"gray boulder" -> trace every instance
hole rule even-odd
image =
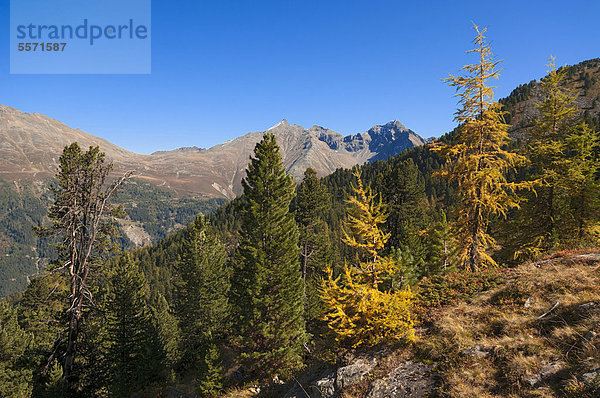
[[[437,374],[433,372],[431,367],[422,363],[407,361],[402,364],[393,370],[386,378],[377,380],[372,384],[372,388],[366,398],[423,398],[433,396],[439,384],[439,378]]]
[[[355,384],[361,381],[364,376],[366,375],[376,366],[377,362],[373,359],[360,359],[355,362],[347,366],[337,369],[336,386],[336,390],[341,390],[345,387]]]
[[[540,371],[532,375],[525,380],[526,384],[527,384],[531,387],[536,387],[548,380],[552,378],[563,369],[563,365],[560,363],[548,363],[543,366]]]
[[[287,398],[306,398],[307,394],[312,398],[331,398],[338,397],[342,389],[358,383],[377,365],[377,361],[372,358],[368,359],[362,358],[356,360],[348,365],[333,371],[329,370],[323,373],[311,382],[307,383],[309,386],[303,389],[295,385],[284,397]]]

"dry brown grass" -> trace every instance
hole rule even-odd
[[[505,285],[474,297],[470,302],[444,309],[434,321],[431,332],[416,345],[419,357],[437,362],[444,381],[444,395],[451,397],[536,397],[587,396],[580,376],[600,365],[600,336],[590,340],[590,330],[600,334],[600,263],[595,257],[586,255],[599,250],[557,253],[541,261],[513,269]],[[540,381],[535,387],[531,387],[531,378],[549,364],[554,364],[561,369],[555,377]],[[484,357],[470,356],[460,352],[478,344],[490,353]],[[537,318],[551,309],[558,302],[557,308],[541,320]],[[581,304],[596,303],[583,310]]]

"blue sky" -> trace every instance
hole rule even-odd
[[[550,53],[556,56],[558,65],[571,64],[600,56],[600,1],[432,1],[426,2],[372,1],[157,1],[152,1],[152,73],[148,75],[9,75],[9,0],[0,0],[0,53],[4,54],[0,67],[0,103],[28,112],[42,113],[138,153],[188,146],[208,147],[251,131],[263,131],[283,119],[307,127],[317,124],[347,134],[366,131],[370,126],[397,119],[424,137],[440,135],[454,128],[453,116],[456,106],[453,89],[440,81],[450,73],[457,73],[461,66],[473,60],[464,52],[472,47],[472,21],[488,28],[488,37],[498,58],[505,59],[496,95],[503,98],[517,85],[543,76]]]

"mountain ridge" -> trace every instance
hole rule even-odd
[[[158,186],[166,187],[181,196],[195,196],[220,197],[231,199],[241,192],[241,180],[255,144],[261,139],[264,132],[251,132],[206,149],[193,146],[166,151],[157,151],[148,155],[131,152],[104,139],[68,126],[61,122],[38,113],[26,113],[11,107],[0,105],[0,178],[7,181],[23,179],[32,180],[54,176],[57,165],[57,161],[64,146],[77,140],[83,148],[97,144],[115,166],[115,174],[128,170],[135,170],[137,178]],[[425,140],[397,121],[375,126],[366,132],[347,136],[326,128],[315,125],[309,129],[283,120],[265,131],[275,134],[281,147],[285,167],[297,180],[301,179],[305,168],[314,167],[321,177],[341,167],[346,168],[369,161],[383,159],[409,148],[424,144]]]

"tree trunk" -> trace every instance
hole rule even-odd
[[[81,318],[81,300],[78,300],[79,302],[73,310],[70,318],[68,339],[63,369],[64,377],[70,389],[73,387],[75,382],[74,367],[75,358],[77,350],[77,345],[79,326],[79,322]]]

